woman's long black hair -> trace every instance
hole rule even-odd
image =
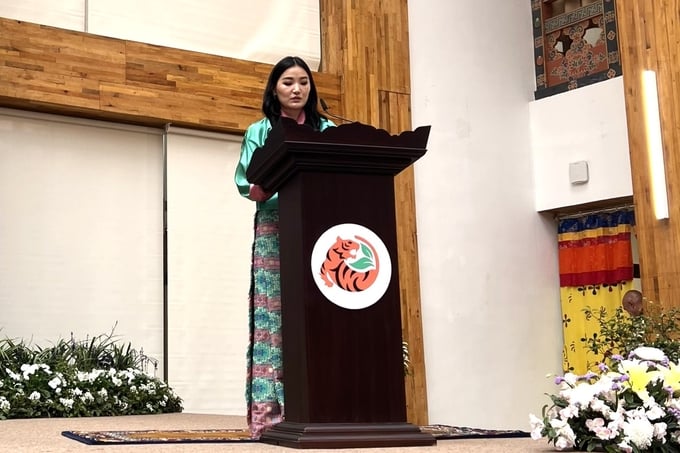
[[[264,114],[269,120],[272,125],[277,123],[281,115],[281,104],[275,95],[276,85],[283,72],[292,67],[300,67],[305,70],[308,76],[310,85],[310,90],[308,100],[304,107],[305,115],[305,122],[316,130],[320,130],[320,124],[322,116],[317,110],[318,96],[311,70],[304,60],[296,56],[287,56],[279,61],[274,67],[270,73],[263,97],[262,110]]]

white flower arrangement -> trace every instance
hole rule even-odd
[[[0,337],[0,420],[14,418],[103,416],[182,412],[182,401],[165,382],[155,376],[158,361],[133,348],[131,344],[119,344],[113,334],[113,328],[110,334],[105,334],[79,341],[72,334],[70,340],[60,339],[50,347],[33,346],[24,342]],[[154,365],[153,373],[148,371],[149,365]]]
[[[164,382],[141,370],[130,368],[124,370],[108,369],[93,369],[88,372],[70,368],[55,372],[47,364],[23,364],[18,371],[5,368],[0,375],[0,420],[10,418],[59,417],[97,416],[110,415],[131,415],[182,411],[182,401]]]
[[[558,395],[549,395],[553,404],[543,408],[542,418],[530,413],[531,437],[537,440],[545,437],[558,450],[568,450],[637,453],[647,452],[660,453],[680,452],[680,364],[671,362],[660,349],[642,346],[632,351],[628,357],[612,356],[612,369],[604,364],[599,364],[599,373],[591,372],[581,376],[568,373],[554,380],[560,388]]]

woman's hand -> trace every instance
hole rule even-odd
[[[249,194],[249,199],[259,202],[263,202],[269,199],[274,193],[267,191],[260,186],[259,185],[251,184]]]

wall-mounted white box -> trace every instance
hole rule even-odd
[[[587,183],[589,179],[588,166],[587,161],[578,161],[576,162],[571,162],[569,165],[569,177],[570,183],[574,185],[583,184]]]

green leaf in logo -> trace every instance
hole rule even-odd
[[[369,257],[367,258],[371,259],[373,258],[373,254],[370,249],[367,245],[362,243],[361,246],[361,250],[364,256]]]
[[[356,270],[362,271],[372,266],[373,266],[373,262],[370,258],[363,257],[354,262],[349,264],[350,267]]]

